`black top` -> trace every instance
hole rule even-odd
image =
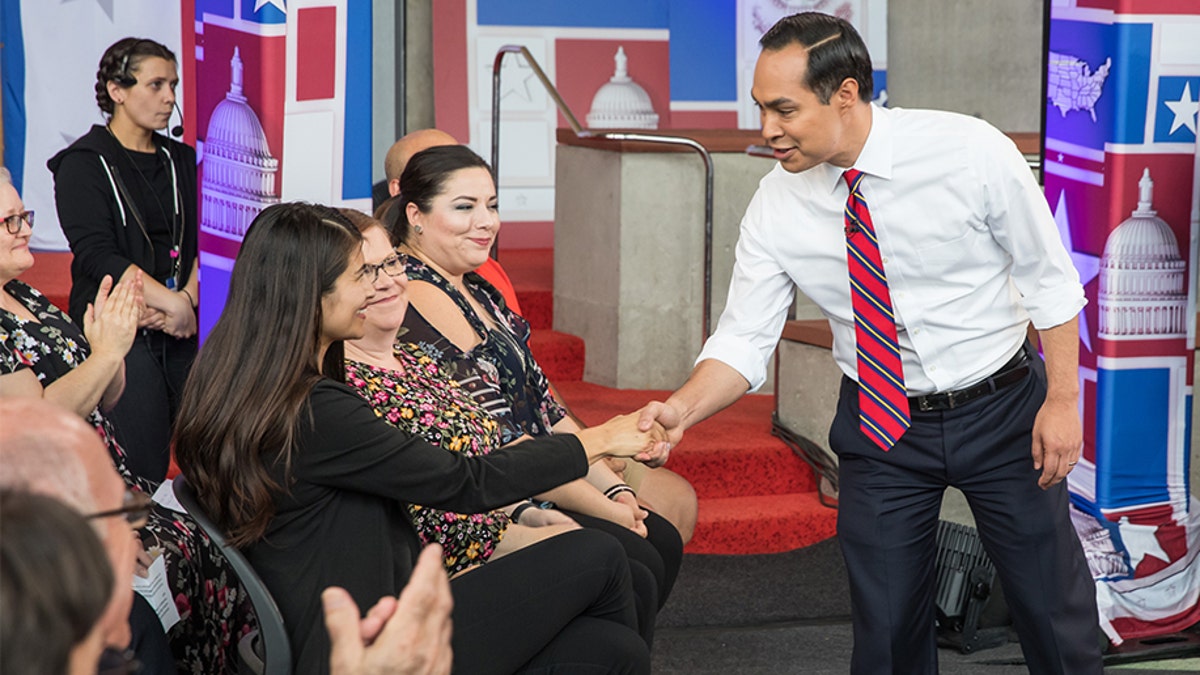
[[[346,588],[364,613],[384,595],[397,595],[407,582],[421,546],[406,511],[406,502],[464,513],[481,512],[517,501],[585,475],[587,458],[576,436],[565,435],[533,440],[498,450],[487,456],[471,457],[430,445],[387,424],[351,388],[323,379],[310,394],[311,417],[303,414],[288,483],[290,494],[275,499],[276,512],[263,539],[245,548],[247,557],[272,593],[286,622],[298,673],[328,673],[329,641],[324,625],[319,593],[332,584]],[[277,465],[274,477],[283,482],[283,468]]]
[[[177,262],[170,256],[174,238],[181,237],[178,288],[186,284],[198,248],[196,155],[193,147],[154,133],[155,153],[134,152],[123,148],[104,126],[96,125],[85,135],[50,159],[47,164],[54,176],[56,206],[60,222],[73,253],[69,314],[80,326],[87,303],[93,300],[100,281],[106,273],[116,281],[132,263],[165,285]],[[132,207],[120,192],[122,183],[132,202]],[[182,213],[176,214],[176,192]],[[141,218],[146,230],[139,226],[135,211]],[[173,166],[176,185],[171,184]]]

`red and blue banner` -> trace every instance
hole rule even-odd
[[[807,9],[835,14],[850,21],[860,30],[874,58],[877,97],[886,101],[886,0],[813,0],[801,3],[753,0],[438,0],[433,17],[436,125],[490,160],[492,67],[498,48],[510,44],[527,46],[583,127],[593,127],[587,117],[600,103],[599,91],[615,77],[614,57],[621,49],[630,79],[645,95],[643,118],[655,120],[647,127],[661,130],[758,128],[759,116],[749,95],[760,36],[782,16]],[[500,245],[515,248],[549,247],[553,241],[555,130],[568,125],[520,55],[507,55],[501,75],[500,189],[506,227]]]
[[[205,335],[219,316],[227,294],[229,275],[247,225],[261,209],[276,202],[297,200],[370,209],[371,169],[371,4],[369,0],[196,0],[194,14],[197,148],[200,157],[201,243],[201,334]]]
[[[1080,383],[1085,439],[1083,458],[1069,480],[1075,519],[1096,582],[1103,629],[1113,642],[1176,631],[1200,622],[1200,519],[1189,486],[1196,314],[1196,250],[1197,113],[1200,90],[1200,1],[1054,0],[1050,30],[1044,173],[1045,193],[1090,298],[1080,320]]]

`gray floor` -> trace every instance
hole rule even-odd
[[[771,555],[732,556],[688,555],[671,598],[660,614],[653,656],[654,673],[661,675],[679,674],[848,673],[852,639],[849,618],[848,585],[836,538],[801,550]],[[1200,632],[1188,636],[1190,641],[1149,648],[1140,653],[1108,657],[1106,672],[1119,673],[1134,671],[1140,675],[1200,672]],[[1026,673],[1018,644],[1012,642],[966,655],[949,648],[939,649],[940,672],[950,675],[982,674],[1003,675]],[[1129,664],[1136,658],[1152,659]]]

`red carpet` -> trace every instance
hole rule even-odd
[[[812,470],[778,439],[771,435],[771,416],[774,406],[773,395],[749,395],[723,412],[689,430],[682,443],[672,452],[669,467],[690,481],[700,498],[699,522],[687,553],[749,554],[782,552],[810,545],[833,536],[837,512],[819,504]],[[549,250],[503,250],[499,259],[513,282],[526,317],[534,328],[530,349],[575,414],[588,424],[600,423],[614,415],[634,411],[650,400],[666,398],[667,391],[617,390],[582,382],[585,349],[581,338],[553,331],[553,252]]]
[[[47,252],[34,252],[34,266],[19,276],[21,280],[46,296],[48,300],[64,312],[68,310],[71,281],[70,265],[73,257],[70,252],[55,253]]]

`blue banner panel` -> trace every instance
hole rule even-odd
[[[14,186],[18,193],[23,194],[26,136],[25,85],[25,59],[20,7],[20,3],[4,1],[0,6],[0,42],[3,46],[3,57],[0,61],[0,83],[0,107],[2,107],[4,148],[3,165],[8,168],[12,176]]]
[[[235,0],[195,0],[195,16],[196,20],[201,21],[204,14],[209,14],[229,18],[234,18],[234,4]]]
[[[1168,502],[1166,454],[1162,449],[1169,447],[1170,405],[1171,382],[1169,369],[1161,368],[1112,370],[1100,368],[1097,379],[1097,417],[1106,423],[1097,425],[1096,464],[1104,469],[1097,473],[1096,496],[1102,510]]]
[[[1154,142],[1174,142],[1195,143],[1197,136],[1197,103],[1200,98],[1200,77],[1163,76],[1159,78],[1156,116],[1154,128]]]
[[[737,102],[736,3],[723,0],[670,0],[669,22],[670,34],[670,95],[672,101],[724,101]]]
[[[347,12],[345,120],[343,159],[342,199],[370,198],[371,194],[372,72],[372,9],[370,0],[348,0]]]
[[[1100,24],[1053,19],[1050,49],[1047,62],[1048,86],[1046,106],[1047,137],[1103,151],[1104,143],[1139,144],[1146,142],[1145,133],[1152,38],[1152,26],[1148,24]],[[1079,117],[1090,118],[1089,123],[1080,123]],[[1114,56],[1122,60],[1114,65]]]
[[[664,29],[668,27],[668,0],[477,0],[477,25],[548,26],[601,28],[635,28]]]

